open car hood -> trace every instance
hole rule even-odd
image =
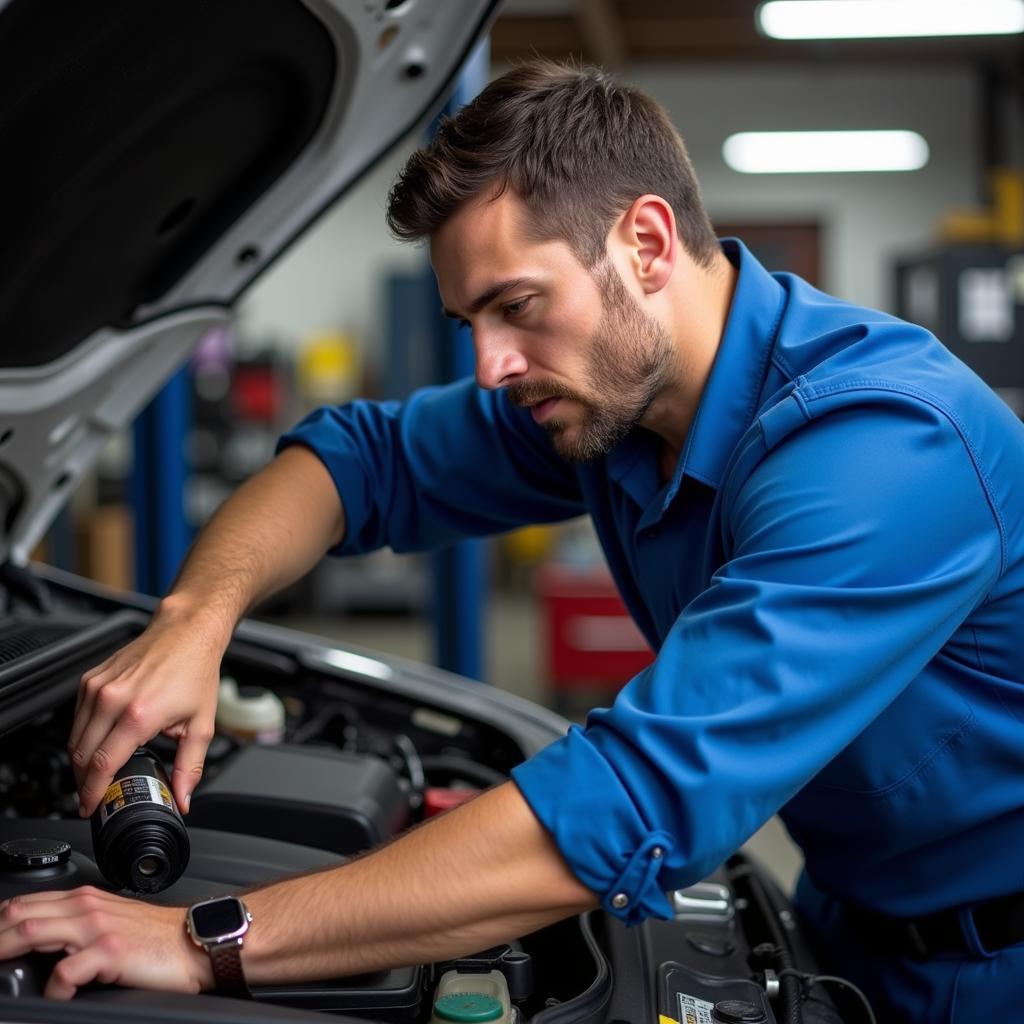
[[[488,26],[499,0],[216,0],[170,5],[111,0],[40,3],[36,0],[0,0],[0,181],[0,560],[24,561],[111,436],[130,422],[210,328],[224,323],[245,288],[396,141],[439,108],[461,65]]]

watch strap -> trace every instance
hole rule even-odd
[[[241,998],[252,998],[251,993],[247,984],[241,962],[241,955],[242,942],[241,938],[235,938],[219,943],[212,943],[204,946],[210,958],[217,992]]]

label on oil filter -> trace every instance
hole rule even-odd
[[[143,803],[150,803],[165,807],[176,814],[178,813],[167,787],[155,777],[145,775],[125,777],[114,782],[107,788],[99,809],[101,828],[115,814],[127,807]]]
[[[714,1009],[714,1004],[683,993],[677,993],[677,997],[679,1009],[678,1015],[680,1024],[713,1024],[713,1019],[711,1015]]]

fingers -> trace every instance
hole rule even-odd
[[[143,633],[122,650],[83,675],[74,721],[69,738],[69,749],[80,796],[80,812],[84,817],[93,813],[116,774],[140,744],[144,744],[160,731],[181,738],[172,785],[178,806],[186,812],[191,795],[201,775],[203,761],[212,735],[221,649],[206,636],[168,620],[154,619]]]
[[[68,953],[57,963],[45,988],[44,996],[69,1000],[80,987],[94,981],[140,987],[195,992],[210,981],[208,959],[186,938],[182,908],[152,906],[89,887],[66,892],[45,892],[0,902],[0,961],[32,951]]]
[[[44,912],[36,904],[56,904],[64,902],[69,905],[62,909],[58,907],[52,913],[64,913],[72,909],[76,912],[92,910],[106,903],[130,903],[131,901],[91,885],[85,885],[69,890],[55,890],[22,894],[0,902],[0,931],[10,919],[18,919],[29,911],[25,909],[31,907],[31,913]]]
[[[95,936],[99,921],[99,912],[105,896],[90,886],[72,891],[38,893],[10,899],[0,905],[0,960],[21,955],[31,950],[50,952],[71,947],[78,948]]]
[[[69,890],[49,891],[28,893],[9,898],[0,902],[0,913],[7,909],[9,904],[20,905],[41,902],[57,901],[69,898],[73,891]],[[74,891],[81,892],[92,891],[92,887],[85,886]]]
[[[81,715],[84,719],[79,735],[69,745],[73,768],[80,783],[90,768],[90,762],[102,740],[108,735],[117,718],[118,710],[112,706],[112,702],[118,691],[110,689],[101,706],[95,696],[84,703]]]
[[[71,891],[37,893],[5,901],[0,907],[0,960],[22,955],[31,951],[47,953],[66,951],[70,954],[56,964],[44,989],[44,996],[60,999],[72,999],[78,988],[95,980],[112,982],[118,979],[124,952],[120,938],[111,930],[117,898],[89,887]]]
[[[213,733],[192,722],[180,741],[176,755],[172,778],[172,786],[177,804],[183,814],[188,814],[191,795],[201,779],[206,755]]]
[[[118,942],[112,936],[104,936],[88,947],[73,953],[58,962],[51,973],[43,992],[44,997],[63,1000],[70,1000],[81,987],[94,981],[113,984],[118,978],[117,964],[120,951]]]
[[[76,709],[68,743],[68,747],[77,781],[81,782],[97,746],[110,730],[122,704],[127,700],[125,693],[127,682],[123,681],[118,685],[119,670],[110,658],[105,664],[83,675],[79,690]]]
[[[83,733],[90,720],[96,694],[101,686],[116,675],[113,666],[114,659],[110,658],[82,675],[77,696],[73,724],[69,737],[68,748],[72,751],[78,747]]]
[[[0,948],[3,958],[19,956],[33,950],[41,952],[56,952],[68,947],[79,948],[83,942],[88,940],[85,929],[79,926],[79,921],[60,916],[39,917],[34,915],[19,922],[0,935]]]
[[[152,738],[149,731],[122,724],[114,728],[94,753],[80,787],[80,816],[89,817],[100,804],[117,771],[127,762],[137,748]]]
[[[93,717],[72,757],[80,777],[80,813],[86,817],[95,810],[116,773],[132,755],[137,747],[151,739],[157,730],[149,723],[146,709],[137,701],[127,702],[127,692],[109,683],[98,695]]]

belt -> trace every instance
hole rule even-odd
[[[927,959],[941,953],[978,954],[978,943],[965,932],[963,922],[964,910],[973,918],[974,928],[983,951],[992,953],[1009,946],[1024,942],[1024,893],[1014,893],[968,906],[953,908],[914,918],[892,917],[850,904],[844,904],[844,916],[863,940],[878,948],[920,959]]]

